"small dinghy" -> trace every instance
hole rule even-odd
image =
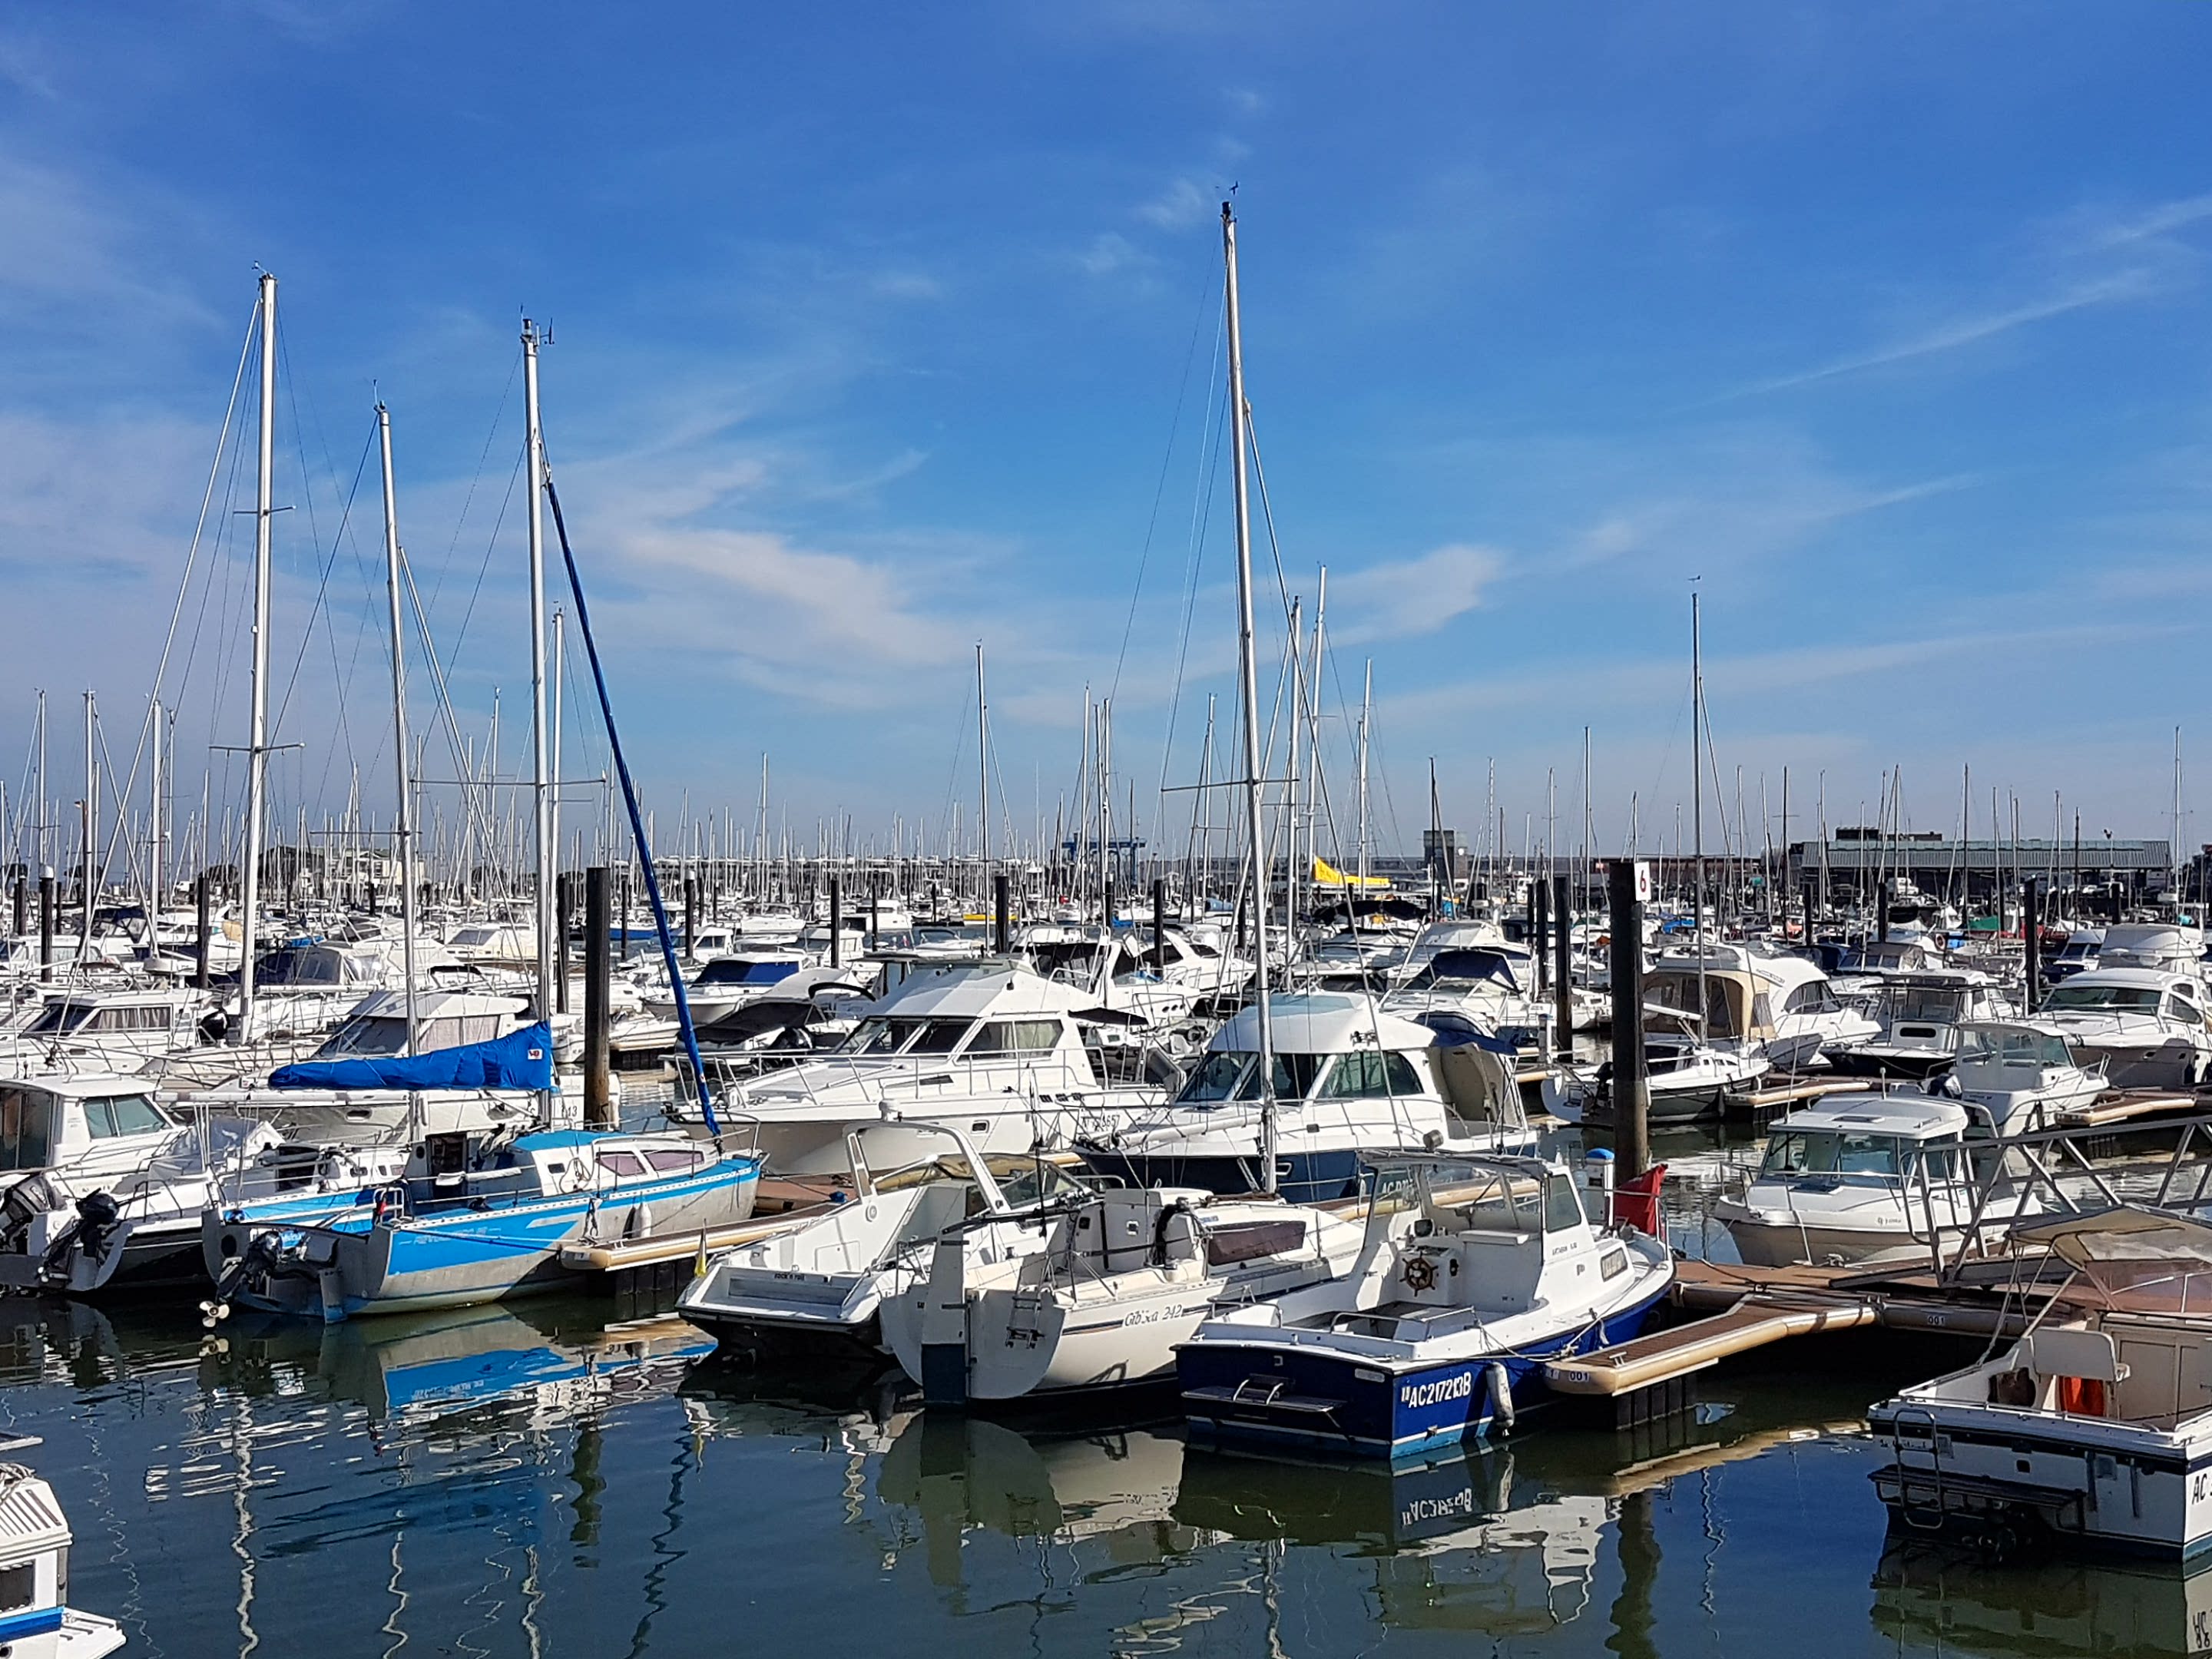
[[[1418,1455],[1505,1426],[1540,1400],[1542,1364],[1632,1337],[1674,1279],[1673,1255],[1663,1242],[1629,1228],[1600,1230],[1586,1219],[1574,1178],[1560,1165],[1538,1158],[1404,1158],[1378,1163],[1358,1301],[1303,1316],[1285,1303],[1224,1308],[1213,1314],[1176,1354],[1182,1403],[1194,1431],[1220,1439],[1391,1459]]]

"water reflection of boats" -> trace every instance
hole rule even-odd
[[[278,1322],[210,1344],[202,1363],[205,1386],[276,1384],[284,1373],[313,1379],[331,1396],[358,1401],[379,1419],[490,1401],[523,1402],[550,1422],[626,1399],[672,1393],[692,1363],[713,1349],[712,1340],[673,1315],[576,1328],[484,1305],[477,1308],[318,1328]]]
[[[1994,1659],[2059,1659],[2075,1655],[2108,1658],[2212,1653],[2212,1572],[2059,1558],[1997,1564],[1955,1548],[1911,1539],[1892,1540],[1874,1575],[1873,1626],[1884,1638],[1901,1644],[1918,1639],[1940,1644],[1943,1652]]]
[[[1543,1631],[1579,1617],[1589,1604],[1603,1537],[1616,1506],[1605,1496],[1564,1492],[1549,1483],[1516,1477],[1515,1451],[1501,1448],[1416,1464],[1297,1464],[1194,1450],[1185,1468],[1176,1516],[1188,1523],[1249,1540],[1285,1539],[1301,1546],[1354,1543],[1376,1559],[1376,1588],[1383,1623],[1395,1627],[1477,1631],[1496,1635]]]
[[[930,1575],[941,1586],[960,1583],[962,1537],[978,1527],[1016,1539],[1041,1538],[1063,1544],[1087,1543],[1102,1557],[1104,1571],[1160,1562],[1219,1540],[1218,1531],[1190,1524],[1178,1515],[1176,1496],[1185,1469],[1184,1444],[1178,1437],[1143,1427],[1069,1437],[1033,1438],[997,1422],[943,1414],[910,1418],[883,1457],[877,1476],[878,1496],[887,1504],[920,1512]]]

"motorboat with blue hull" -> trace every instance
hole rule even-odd
[[[1274,1190],[1291,1203],[1309,1204],[1356,1200],[1363,1191],[1364,1159],[1370,1154],[1427,1146],[1459,1154],[1532,1152],[1538,1142],[1505,1062],[1510,1052],[1461,1018],[1448,1030],[1379,1009],[1370,999],[1329,993],[1300,993],[1270,997],[1273,1065],[1272,1105],[1260,1099],[1257,1012],[1248,1008],[1221,1027],[1176,1099],[1159,1113],[1076,1146],[1087,1168],[1105,1180],[1138,1188],[1188,1188],[1229,1196],[1267,1189],[1261,1158],[1264,1109],[1273,1109],[1275,1152]]]
[[[739,1223],[750,1214],[762,1164],[757,1156],[730,1152],[688,1134],[571,1131],[535,1133],[483,1149],[450,1146],[442,1137],[426,1144],[427,1157],[404,1179],[349,1192],[233,1206],[210,1212],[203,1222],[203,1250],[220,1300],[331,1322],[359,1315],[466,1305],[557,1283],[572,1276],[562,1261],[562,1246],[580,1240],[621,1241],[668,1232],[701,1232]]]
[[[1632,1338],[1674,1279],[1673,1255],[1664,1243],[1628,1228],[1599,1229],[1587,1221],[1574,1179],[1559,1165],[1535,1158],[1407,1159],[1378,1163],[1369,1219],[1376,1246],[1365,1267],[1372,1293],[1358,1305],[1287,1320],[1275,1306],[1225,1309],[1176,1351],[1177,1382],[1194,1432],[1218,1439],[1388,1459],[1417,1456],[1510,1425],[1544,1399],[1543,1364]]]

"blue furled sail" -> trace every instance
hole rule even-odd
[[[473,1090],[484,1088],[549,1091],[555,1087],[553,1045],[550,1026],[542,1021],[497,1039],[428,1052],[410,1057],[398,1055],[287,1065],[271,1073],[270,1086],[276,1089],[371,1089]]]
[[[710,1135],[719,1137],[720,1127],[713,1103],[709,1079],[699,1050],[686,988],[655,871],[653,854],[632,778],[615,724],[612,706],[561,506],[549,470],[544,477],[544,489],[552,514],[607,733],[611,754],[620,785],[676,1008],[679,1034],[697,1088],[703,1120]]]

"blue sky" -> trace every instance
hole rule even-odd
[[[1701,577],[1718,766],[1756,804],[1791,769],[1794,830],[1822,773],[1832,822],[1862,819],[1896,763],[1914,823],[1954,823],[1963,763],[2045,830],[2057,790],[2097,830],[2165,833],[2173,726],[2197,762],[2212,520],[2212,138],[2201,98],[2212,15],[2204,6],[1492,8],[1170,3],[471,8],[264,0],[15,9],[0,33],[0,569],[15,621],[0,696],[0,774],[18,777],[33,687],[56,697],[56,770],[76,764],[74,697],[89,684],[125,768],[201,503],[260,263],[283,283],[277,655],[301,663],[284,720],[280,808],[343,804],[349,764],[384,800],[373,473],[337,535],[380,387],[398,431],[403,527],[465,728],[481,734],[497,686],[514,761],[526,697],[515,331],[524,312],[554,324],[544,368],[547,432],[640,773],[659,806],[752,805],[763,750],[797,836],[833,812],[880,836],[972,796],[972,647],[988,644],[1002,800],[1025,833],[1073,784],[1083,690],[1116,688],[1115,761],[1150,819],[1172,716],[1171,782],[1190,779],[1208,690],[1227,693],[1232,641],[1226,480],[1216,475],[1218,200],[1238,186],[1249,385],[1289,592],[1330,573],[1332,799],[1349,803],[1345,708],[1373,659],[1381,838],[1417,836],[1433,754],[1449,820],[1476,831],[1492,761],[1516,843],[1556,768],[1561,844],[1579,839],[1582,728],[1592,727],[1599,842],[1619,844],[1633,791],[1650,837],[1687,792],[1687,592]],[[194,804],[204,746],[242,738],[235,527],[191,596],[170,675]],[[1262,629],[1279,653],[1283,610],[1266,566]]]

